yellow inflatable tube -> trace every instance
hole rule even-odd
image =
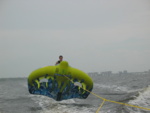
[[[86,89],[90,91],[91,91],[93,87],[93,82],[91,78],[87,74],[80,70],[69,66],[68,62],[66,61],[62,61],[59,65],[53,66],[47,66],[36,70],[31,73],[28,78],[28,84],[29,92],[32,94],[38,94],[48,96],[54,99],[59,101],[61,100],[73,98],[87,98],[87,97],[89,94],[90,93],[82,89]],[[79,87],[74,85],[72,82],[76,82],[80,83],[82,88]],[[46,79],[47,80],[43,82],[44,79]]]

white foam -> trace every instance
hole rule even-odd
[[[83,107],[70,105],[71,106],[57,104],[55,107],[45,110],[44,110],[40,113],[93,113],[93,110],[94,108]]]
[[[93,113],[93,111],[91,110],[95,109],[91,106],[93,105],[91,105],[90,109],[89,106],[80,106],[80,104],[78,105],[75,101],[74,99],[65,100],[61,101],[56,101],[50,98],[44,96],[36,95],[32,95],[31,99],[32,98],[33,101],[34,99],[35,103],[40,104],[38,105],[42,108],[41,113]],[[96,107],[95,110],[97,109]]]
[[[74,99],[71,99],[67,100],[63,100],[57,103],[75,103]],[[56,102],[57,102],[57,101],[56,100]]]
[[[97,106],[93,106],[90,102],[89,105],[85,105],[79,103],[81,102],[77,103],[74,99],[70,99],[61,101],[56,101],[50,98],[44,96],[38,95],[29,95],[32,99],[33,101],[34,99],[35,103],[39,105],[42,109],[40,112],[41,113],[95,113],[98,108]],[[108,110],[106,111],[108,112],[101,110],[100,113],[112,113],[112,111]]]
[[[137,99],[135,99],[130,101],[129,103],[136,104],[143,105],[147,107],[150,107],[150,86],[146,88],[141,92],[139,92],[139,96],[135,98]]]
[[[150,110],[150,86],[149,86],[146,88],[141,92],[139,92],[139,96],[138,96],[133,100],[131,100],[127,103],[134,105],[142,107],[149,108]],[[131,112],[132,113],[142,113],[140,112],[145,111],[147,110],[143,110],[138,108],[129,108],[128,106],[127,110],[128,108]],[[149,112],[150,112],[150,111],[146,111]]]
[[[70,99],[61,101],[56,101],[50,98],[44,96],[36,95],[32,95],[31,99],[32,98],[33,101],[34,99],[35,103],[40,104],[38,105],[42,108],[41,113],[93,113],[93,109],[97,110],[96,109],[98,108],[93,108],[91,104],[91,107],[84,105],[86,106],[82,105],[84,106],[81,105],[80,107],[80,104],[77,104],[74,99]]]

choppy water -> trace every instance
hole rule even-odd
[[[27,87],[27,79],[25,78],[10,78],[4,79],[0,79],[0,113],[94,113],[102,102],[102,100],[98,98],[91,94],[89,96],[87,99],[72,99],[58,102],[50,98],[43,96],[37,95],[33,95],[29,94]],[[108,99],[121,102],[143,107],[150,108],[150,74],[140,75],[135,75],[131,74],[133,75],[127,75],[121,76],[117,75],[107,76],[92,76],[93,82],[94,80],[94,85],[93,92],[102,97]],[[99,113],[150,113],[150,111],[146,110],[143,110],[126,106],[116,104],[108,102],[105,102],[105,103]]]

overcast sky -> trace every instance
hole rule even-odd
[[[78,0],[1,0],[0,3],[0,71],[0,77],[26,77],[34,70],[41,67],[49,65],[54,65],[57,60],[59,55],[63,55],[65,60],[69,62],[70,66],[77,68],[87,73],[90,72],[95,72],[109,71],[116,72],[126,70],[130,72],[138,72],[150,70],[150,0]]]

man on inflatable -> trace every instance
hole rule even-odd
[[[59,60],[57,61],[55,65],[61,64],[60,63],[62,60],[63,62],[63,56],[61,54],[59,57]]]
[[[63,61],[63,56],[61,55],[60,54],[59,59],[56,63],[55,65],[61,64],[59,63]],[[60,101],[62,93],[63,92],[58,92],[57,97],[57,99],[55,100]]]

